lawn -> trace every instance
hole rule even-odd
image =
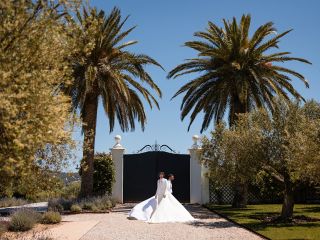
[[[265,217],[272,216],[279,214],[281,209],[281,204],[249,205],[244,209],[234,209],[229,205],[216,205],[210,204],[206,207],[226,216],[234,221],[247,227],[271,239],[276,240],[280,240],[289,239],[293,240],[304,239],[311,239],[316,240],[320,239],[320,221],[312,222],[290,223],[267,223],[261,220],[265,218]],[[316,204],[296,204],[294,210],[294,215],[303,215],[309,217],[316,218],[320,218],[320,204],[314,205]]]

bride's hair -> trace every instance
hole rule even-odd
[[[166,176],[165,175],[165,173],[161,171],[160,173],[159,171],[158,177],[160,177],[160,175]]]

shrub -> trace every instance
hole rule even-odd
[[[50,199],[48,202],[48,211],[52,211],[61,212],[65,209],[64,208],[61,203],[60,199]]]
[[[94,164],[93,185],[93,190],[96,195],[100,195],[111,194],[112,190],[112,186],[115,180],[115,173],[114,164],[113,162],[110,154],[101,153],[97,153],[94,160]]]
[[[96,197],[84,199],[80,202],[82,209],[94,211],[102,211],[109,210],[113,205],[111,200],[109,196],[106,195],[101,197]]]
[[[71,207],[73,203],[73,200],[69,199],[60,198],[58,199],[50,199],[48,203],[48,210],[51,211],[56,212],[60,212],[60,213],[64,211],[65,210],[70,210]]]
[[[114,207],[115,207],[117,203],[116,199],[112,198],[110,200],[113,208]]]
[[[104,197],[95,198],[93,202],[94,202],[94,203],[100,211],[101,210],[107,210],[111,208],[112,208],[112,203],[109,197],[108,196],[104,196]]]
[[[75,213],[80,213],[82,210],[81,206],[78,204],[74,204],[72,205],[70,210]]]
[[[82,199],[80,201],[75,199],[53,199],[49,201],[48,208],[49,211],[58,212],[62,213],[61,212],[65,210],[67,211],[69,210],[72,212],[78,213],[82,211],[83,210],[87,210],[96,212],[105,211],[110,209],[115,206],[116,202],[116,201],[112,199],[107,195],[103,195],[105,196],[100,196]]]
[[[59,212],[56,212],[51,211],[44,213],[42,217],[41,223],[46,224],[55,224],[61,222],[61,216]]]
[[[85,200],[82,204],[82,209],[87,210],[93,210],[94,206],[93,202]]]
[[[10,223],[9,224],[9,230],[14,231],[26,231],[32,229],[33,226],[40,221],[41,217],[41,214],[38,213],[33,210],[29,209],[21,209],[12,214]]]
[[[0,222],[0,236],[8,230],[7,225],[4,223]]]
[[[91,208],[91,211],[96,212],[100,212],[100,210],[94,203]]]
[[[102,196],[106,194],[111,194],[112,190],[112,186],[115,180],[115,171],[113,162],[110,154],[102,153],[97,153],[94,158],[94,164],[93,185],[93,190],[94,194],[98,196]],[[81,167],[79,173],[81,176]]]
[[[69,211],[71,207],[74,201],[75,200],[67,199],[69,200],[63,199],[62,198],[61,204],[63,207],[63,209],[68,211],[68,209]]]
[[[24,205],[28,203],[28,201],[20,198],[6,198],[8,197],[0,199],[0,208],[15,206],[19,206]]]
[[[64,187],[62,191],[61,196],[62,198],[71,199],[77,198],[79,194],[80,190],[80,181],[74,181]]]

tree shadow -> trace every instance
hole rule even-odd
[[[203,221],[197,221],[189,222],[188,224],[195,227],[202,227],[211,229],[224,228],[237,227],[236,225],[228,221],[225,221],[224,220],[220,221],[209,222]]]
[[[313,206],[311,207],[307,207],[299,208],[299,212],[301,210],[305,212],[310,212],[315,213],[316,212],[320,212],[320,206]]]
[[[229,206],[209,206],[209,210],[210,209],[220,215],[220,216],[229,220],[238,226],[249,230],[253,232],[268,231],[268,228],[278,229],[285,228],[292,230],[299,228],[302,231],[310,231],[310,229],[319,229],[320,225],[320,222],[269,222],[265,220],[270,217],[275,217],[279,216],[279,213],[274,211],[259,211],[253,208],[234,209]],[[320,206],[310,206],[312,207],[299,208],[298,212],[320,212]],[[211,228],[218,227],[220,226],[213,223],[209,224],[203,223],[196,223],[195,225]],[[238,223],[239,219],[243,219],[246,223]],[[246,219],[247,219],[252,221],[247,222]]]
[[[247,218],[262,220],[263,220],[268,217],[274,217],[279,216],[279,213],[271,212],[258,212],[250,214],[246,215],[248,214],[242,215],[245,216]]]
[[[185,207],[192,215],[194,218],[199,219],[208,219],[217,218],[218,216],[217,214],[205,208],[198,204],[186,204]]]
[[[214,229],[223,228],[223,229],[232,227],[236,227],[241,228],[241,226],[228,219],[227,220],[224,216],[211,211],[209,209],[205,208],[200,205],[196,204],[188,204],[190,205],[185,205],[186,209],[192,213],[193,217],[194,217],[198,220],[192,222],[188,222],[187,224],[198,228],[205,228]]]
[[[112,212],[116,212],[120,213],[118,212],[123,213],[127,213],[131,211],[132,207],[130,206],[119,206],[115,207],[113,210],[112,208]]]
[[[218,205],[210,206],[209,204],[208,208],[211,209],[218,211],[232,212],[235,211],[251,211],[256,209],[250,207],[250,205],[246,206],[248,207],[242,208],[234,208],[230,206],[232,205]]]
[[[244,224],[245,227],[253,230],[254,231],[259,231],[264,230],[269,227],[276,228],[293,228],[298,227],[304,229],[302,228],[306,228],[306,230],[310,228],[318,228],[320,225],[319,223],[301,223],[297,224],[289,223],[265,223],[262,222],[258,223],[248,223]]]

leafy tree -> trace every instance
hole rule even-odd
[[[67,199],[75,199],[79,196],[80,188],[80,181],[73,181],[71,182],[66,184],[63,188],[61,192],[61,197]]]
[[[59,196],[62,189],[64,185],[62,180],[51,171],[46,170],[41,168],[35,167],[33,174],[28,174],[28,175],[16,178],[13,182],[15,185],[13,189],[14,191],[13,196],[20,198],[28,199],[32,201],[37,201],[41,200],[41,201],[45,200]]]
[[[143,104],[141,97],[145,99],[151,107],[154,104],[159,107],[156,99],[138,80],[147,85],[161,97],[161,92],[150,76],[145,70],[146,65],[151,65],[160,66],[157,62],[148,56],[141,54],[136,54],[124,49],[138,42],[134,41],[122,42],[135,27],[124,30],[122,30],[127,18],[123,20],[119,9],[115,8],[107,15],[102,11],[98,11],[94,8],[89,8],[87,11],[84,7],[82,14],[77,11],[77,16],[79,23],[79,30],[77,34],[78,44],[81,50],[74,55],[73,60],[74,79],[72,86],[68,91],[72,98],[73,107],[76,112],[79,111],[83,122],[84,143],[83,152],[84,160],[82,166],[81,196],[89,196],[93,194],[93,170],[94,150],[96,130],[97,112],[99,99],[101,99],[104,109],[109,121],[110,131],[114,128],[115,120],[117,120],[122,130],[127,131],[135,128],[135,120],[137,119],[143,130],[146,122],[146,117]]]
[[[222,120],[227,110],[230,127],[236,122],[238,114],[250,112],[257,107],[261,107],[273,111],[275,106],[274,96],[279,96],[289,101],[289,94],[298,99],[303,99],[301,95],[295,90],[291,83],[293,77],[301,79],[308,88],[308,82],[300,73],[282,66],[278,63],[293,61],[309,63],[306,59],[291,57],[289,52],[274,52],[281,38],[288,34],[291,30],[278,34],[271,21],[262,25],[250,36],[249,34],[251,21],[250,15],[243,15],[239,23],[234,17],[232,21],[223,20],[223,28],[209,21],[207,31],[197,32],[193,35],[200,39],[188,42],[184,45],[197,51],[197,56],[176,67],[168,74],[169,79],[186,75],[197,74],[195,78],[180,88],[173,97],[184,94],[181,106],[181,116],[182,120],[191,113],[189,128],[200,112],[204,113],[201,132],[209,127],[213,119],[216,123]],[[235,199],[233,206],[238,207],[246,204],[245,198]],[[239,187],[240,192],[235,194],[236,197],[245,194],[245,186]]]
[[[225,185],[230,185],[235,189],[234,193],[239,195],[233,197],[240,200],[240,202],[245,202],[244,198],[247,198],[248,188],[241,192],[238,188],[241,186],[247,187],[249,183],[253,181],[259,169],[259,164],[257,164],[257,159],[261,158],[261,135],[259,131],[260,130],[247,123],[244,116],[239,118],[236,124],[229,129],[222,123],[216,125],[215,131],[211,132],[211,139],[203,138],[202,147],[202,159],[208,166],[210,170],[208,176],[215,185],[218,188]],[[246,205],[241,205],[238,207],[243,207]]]
[[[262,169],[283,185],[284,190],[284,197],[281,215],[282,219],[288,219],[293,216],[294,198],[294,191],[299,183],[302,181],[314,182],[319,183],[320,157],[320,104],[313,101],[307,103],[301,108],[298,103],[280,103],[274,112],[273,118],[269,118],[266,113],[261,113],[256,116],[263,136],[262,140],[264,160],[262,163]]]
[[[320,104],[314,101],[310,101],[302,106],[297,103],[287,103],[280,100],[274,110],[272,117],[264,110],[260,109],[249,114],[241,115],[236,125],[229,129],[217,125],[211,139],[204,139],[203,146],[203,159],[208,165],[210,169],[210,175],[213,179],[217,179],[219,183],[234,183],[234,181],[239,179],[243,182],[247,182],[266,174],[270,176],[283,187],[283,204],[280,218],[289,219],[293,216],[294,198],[294,191],[300,182],[316,183],[320,182],[319,174],[320,166]]]
[[[54,174],[47,174],[46,170],[57,170],[66,163],[69,158],[70,149],[74,146],[71,136],[70,113],[70,105],[71,99],[59,90],[58,86],[63,80],[68,85],[72,80],[72,70],[68,65],[68,59],[74,51],[77,46],[73,38],[69,37],[70,29],[64,24],[63,15],[76,5],[66,5],[58,2],[44,1],[0,1],[0,123],[0,196],[11,196],[18,188],[33,191],[31,192],[21,191],[28,195],[32,194],[51,184],[55,185]],[[28,183],[29,187],[18,185],[23,183]],[[35,188],[30,188],[33,184]]]

